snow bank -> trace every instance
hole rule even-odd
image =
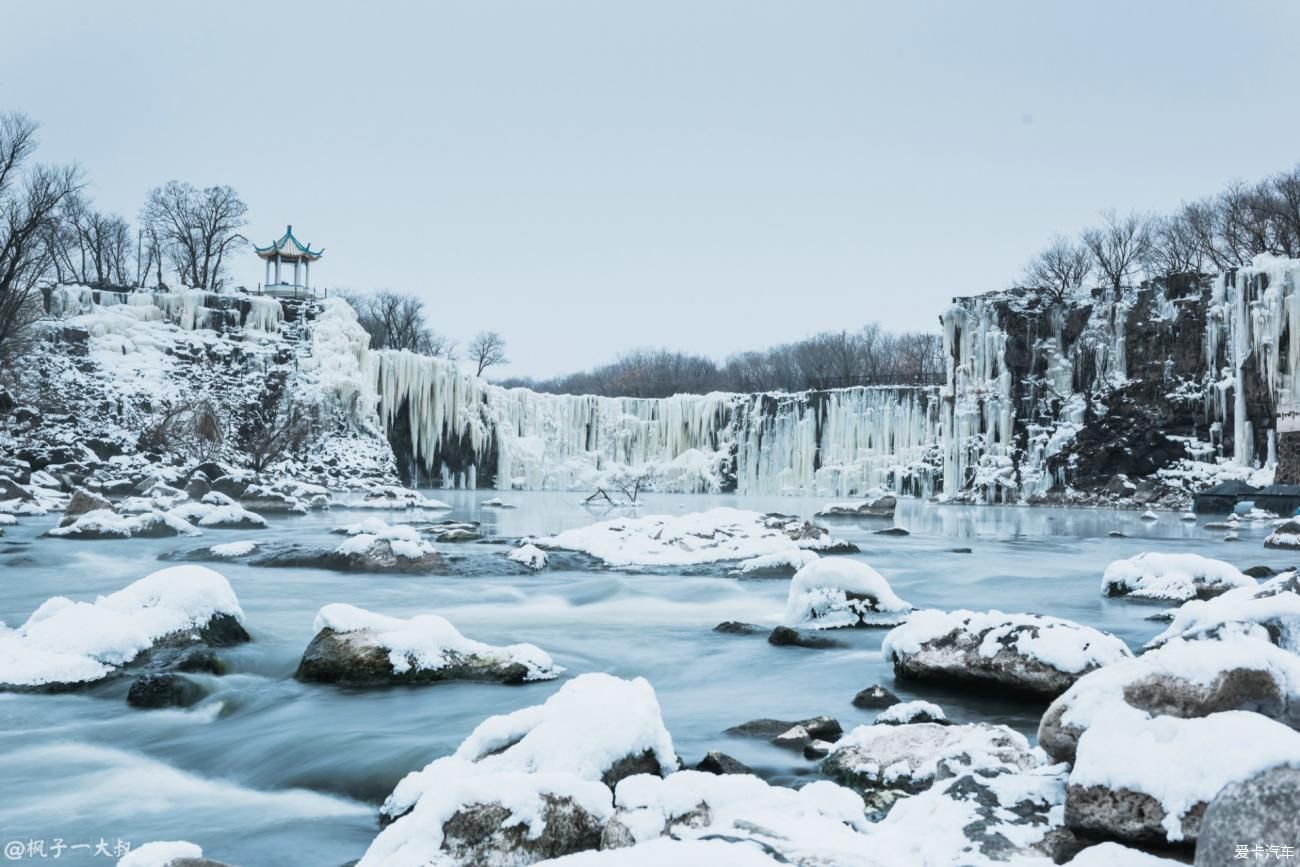
[[[1100,718],[1080,739],[1075,763],[1069,777],[1069,787],[1101,787],[1114,791],[1125,789],[1156,799],[1164,811],[1162,825],[1169,841],[1176,842],[1184,839],[1183,820],[1196,806],[1210,802],[1226,784],[1246,780],[1258,773],[1281,764],[1300,763],[1300,732],[1260,715],[1246,711],[1229,711],[1191,720],[1165,716],[1142,720],[1127,718]]]
[[[1184,862],[1163,858],[1113,842],[1107,842],[1096,845],[1089,846],[1066,863],[1065,867],[1181,867]]]
[[[1107,596],[1130,596],[1136,598],[1175,601],[1212,596],[1237,587],[1255,586],[1255,581],[1230,564],[1191,553],[1175,554],[1146,552],[1130,558],[1113,562],[1106,568],[1102,583],[1102,593]]]
[[[215,615],[228,615],[242,620],[242,612],[227,579],[213,570],[196,564],[161,569],[108,596],[98,597],[94,603],[76,602],[64,597],[53,597],[39,607],[22,626],[12,630],[0,624],[0,684],[12,686],[37,686],[64,683],[83,683],[102,679],[153,645],[159,638],[185,630],[204,627]]]
[[[677,768],[677,759],[653,690],[645,679],[627,680],[595,673],[582,675],[565,684],[543,704],[484,720],[451,756],[441,758],[402,779],[382,807],[382,814],[397,819],[379,834],[360,861],[358,867],[422,867],[437,858],[443,839],[443,825],[459,811],[473,804],[500,803],[510,811],[509,823],[526,825],[534,838],[543,830],[546,795],[569,799],[602,822],[613,816],[613,795],[602,779],[619,761],[649,753],[663,772]]]
[[[783,622],[789,625],[807,625],[818,629],[862,625],[890,625],[898,622],[901,615],[912,610],[911,605],[893,593],[886,579],[864,562],[843,558],[825,558],[803,565],[791,580]]]
[[[583,552],[614,566],[686,566],[744,560],[781,553],[790,554],[825,545],[820,537],[792,538],[801,529],[787,529],[791,519],[780,516],[766,516],[756,512],[724,507],[677,516],[658,515],[612,519],[565,531],[553,536],[533,540],[539,547]]]
[[[519,644],[497,647],[466,638],[448,621],[440,616],[428,614],[405,619],[380,615],[348,604],[334,603],[321,608],[314,621],[313,629],[317,632],[326,629],[342,634],[359,643],[378,646],[389,650],[389,662],[398,674],[414,669],[437,670],[447,666],[463,655],[499,660],[503,665],[518,663],[528,668],[527,680],[546,680],[555,678],[562,671],[543,650],[531,644]]]

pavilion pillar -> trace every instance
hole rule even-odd
[[[299,259],[295,258],[294,261],[294,283],[295,287],[300,286],[299,273]]]
[[[281,282],[281,258],[279,253],[277,252],[275,259],[275,282],[278,286]]]
[[[304,263],[304,289],[310,289],[310,259],[306,259]]]
[[[269,258],[265,260],[265,276],[264,285],[270,284],[271,270],[271,261]]]

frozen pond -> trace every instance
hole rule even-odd
[[[711,748],[730,753],[772,780],[787,782],[814,773],[814,763],[758,740],[727,737],[721,730],[754,717],[836,716],[848,729],[874,716],[849,704],[855,692],[873,683],[941,704],[953,720],[996,720],[1032,735],[1044,705],[896,683],[878,653],[883,630],[838,631],[846,649],[814,650],[770,647],[762,636],[721,635],[711,629],[724,619],[774,624],[784,608],[787,580],[606,572],[512,573],[503,557],[500,572],[464,577],[379,576],[215,563],[239,595],[253,643],[219,651],[231,668],[202,703],[187,710],[137,711],[125,705],[126,681],[74,695],[0,695],[0,751],[6,780],[0,791],[0,840],[61,838],[65,841],[192,839],[214,858],[242,865],[342,865],[359,857],[377,832],[377,805],[402,775],[451,750],[484,717],[543,701],[563,680],[520,686],[460,684],[364,691],[300,684],[291,679],[321,605],[343,601],[386,614],[441,613],[472,638],[496,644],[531,642],[547,650],[571,675],[595,670],[651,680],[679,753],[691,765]],[[1162,629],[1147,618],[1160,607],[1101,598],[1100,577],[1108,562],[1147,550],[1192,551],[1244,566],[1291,566],[1293,555],[1262,548],[1267,526],[1243,529],[1238,543],[1172,514],[1144,523],[1135,512],[934,505],[903,500],[896,521],[912,532],[906,537],[872,535],[887,521],[825,520],[835,535],[855,542],[900,595],[919,606],[1035,612],[1061,616],[1117,634],[1135,648]],[[51,595],[91,600],[156,570],[159,553],[248,538],[337,545],[329,529],[364,515],[339,511],[273,520],[269,531],[208,531],[201,540],[76,541],[38,538],[58,517],[23,519],[0,540],[0,620],[17,625]],[[435,516],[482,521],[486,534],[513,537],[554,532],[607,517],[603,510],[583,508],[576,493],[509,493],[514,510],[479,508],[492,493],[433,491],[456,508]],[[639,514],[678,513],[723,505],[812,516],[825,500],[649,495]],[[506,547],[471,543],[441,549],[487,556]],[[68,865],[113,863],[82,852],[59,859]]]

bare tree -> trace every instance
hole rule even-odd
[[[53,168],[39,165],[27,169],[26,164],[35,149],[37,124],[22,114],[0,114],[0,370],[13,371],[15,361],[31,344],[32,326],[42,311],[38,284],[50,272],[52,256],[48,242],[61,205],[81,187],[80,172],[74,167]]]
[[[287,376],[282,373],[269,376],[260,396],[246,405],[241,412],[237,432],[236,445],[245,456],[251,469],[259,473],[286,457],[302,449],[313,436],[318,426],[318,421],[310,409],[294,401],[287,388]]]
[[[339,294],[352,305],[358,315],[358,321],[371,337],[371,348],[406,350],[421,354],[454,359],[456,342],[433,331],[428,325],[424,302],[415,296],[384,290],[371,293],[344,291]]]
[[[504,338],[496,331],[484,331],[478,333],[470,342],[467,349],[470,360],[477,364],[476,376],[481,376],[485,370],[493,366],[507,363]]]
[[[246,205],[232,187],[212,186],[200,190],[187,182],[172,181],[150,191],[141,214],[141,220],[184,283],[197,288],[216,289],[222,287],[225,257],[248,241],[239,231],[245,224]]]
[[[1198,217],[1194,205],[1185,205],[1177,214],[1153,220],[1147,268],[1153,274],[1164,276],[1181,273],[1200,273],[1206,266],[1209,254],[1196,224]]]
[[[1150,218],[1135,212],[1121,218],[1112,210],[1103,213],[1103,223],[1101,227],[1086,230],[1083,234],[1083,242],[1091,254],[1094,266],[1109,287],[1118,293],[1126,287],[1134,284],[1144,263],[1148,260],[1151,242]]]
[[[1058,303],[1065,302],[1079,291],[1092,269],[1092,256],[1087,246],[1075,243],[1058,234],[1028,265],[1023,279],[1024,285],[1046,292],[1050,299]]]

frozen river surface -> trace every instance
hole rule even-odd
[[[774,625],[784,608],[788,580],[602,572],[513,573],[504,567],[471,577],[382,576],[216,564],[238,593],[253,643],[221,651],[231,673],[211,680],[212,695],[188,710],[137,711],[125,704],[125,681],[77,695],[0,695],[0,838],[73,843],[188,839],[211,857],[247,867],[345,864],[359,857],[377,832],[377,806],[402,775],[450,752],[482,718],[544,701],[564,680],[515,687],[463,684],[362,691],[296,683],[292,677],[321,605],[343,601],[389,615],[442,614],[472,638],[496,644],[531,642],[547,650],[572,675],[593,671],[648,678],[655,688],[678,752],[691,765],[710,749],[728,752],[777,783],[814,775],[814,764],[762,741],[729,737],[722,730],[754,717],[836,716],[847,729],[873,718],[849,703],[858,689],[880,682],[903,697],[935,700],[956,720],[1000,721],[1032,735],[1044,705],[895,682],[879,653],[883,630],[839,631],[848,648],[827,650],[772,647],[760,636],[718,635],[711,627],[727,619]],[[1170,513],[1145,523],[1133,512],[935,505],[903,500],[896,522],[912,531],[907,537],[873,535],[880,521],[824,521],[890,581],[896,592],[917,606],[1047,613],[1110,631],[1136,648],[1162,628],[1145,618],[1158,608],[1100,596],[1100,577],[1108,562],[1148,550],[1196,552],[1244,566],[1291,566],[1292,555],[1262,548],[1266,527],[1244,530],[1238,543]],[[0,620],[17,625],[51,595],[92,600],[161,567],[159,553],[247,538],[337,545],[329,529],[362,515],[338,509],[305,517],[274,519],[269,531],[208,531],[202,540],[74,541],[39,537],[58,517],[24,518],[0,540]],[[554,532],[607,517],[579,505],[576,494],[512,493],[513,511],[479,507],[491,493],[431,492],[454,505],[450,518],[482,521],[487,535],[513,537]],[[723,505],[812,516],[823,500],[658,495],[646,497],[640,514],[679,513]],[[64,849],[60,864],[112,864],[109,858]],[[507,550],[477,543],[475,556]]]

